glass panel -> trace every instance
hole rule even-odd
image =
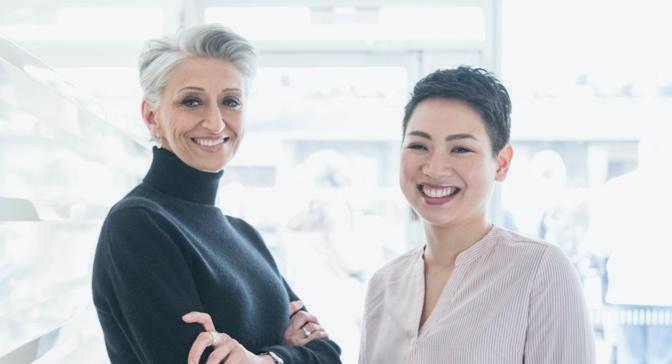
[[[55,68],[57,72],[83,92],[91,96],[105,106],[106,118],[120,128],[127,132],[135,135],[141,139],[149,139],[149,134],[141,118],[140,111],[140,106],[142,98],[142,91],[139,84],[137,67],[63,67]]]
[[[265,67],[260,69],[255,82],[248,109],[249,130],[297,131],[331,139],[335,133],[346,135],[348,139],[369,136],[380,138],[398,138],[397,130],[388,126],[399,121],[407,95],[406,85],[408,75],[404,67]]]
[[[486,32],[484,12],[480,7],[437,6],[386,6],[382,7],[228,7],[210,7],[205,10],[205,21],[222,23],[253,40],[385,40],[396,41],[419,40],[435,40],[439,39],[456,40],[484,41]],[[257,24],[266,24],[262,28]]]
[[[30,199],[34,202],[51,200],[60,201],[109,204],[122,195],[130,177],[138,174],[138,167],[146,157],[130,157],[127,161],[113,156],[126,156],[142,147],[100,116],[100,108],[88,100],[79,99],[71,93],[63,94],[55,81],[33,78],[47,73],[33,72],[29,74],[0,60],[0,69],[4,82],[0,84],[0,93],[5,96],[0,103],[0,127],[3,141],[0,145],[0,166],[5,172],[0,177],[0,189],[3,195]]]
[[[24,8],[24,18],[32,18],[31,22],[6,21],[0,27],[0,32],[6,37],[15,41],[43,40],[144,40],[161,36],[164,31],[164,18],[163,9],[159,7],[62,7],[51,13],[37,9]],[[46,14],[48,21],[36,22],[35,19],[43,18]]]
[[[219,195],[221,208],[227,213],[244,218],[262,231],[287,279],[329,330],[330,336],[336,339],[343,349],[343,362],[356,362],[359,344],[358,333],[366,282],[372,273],[386,261],[408,249],[406,225],[408,210],[397,185],[402,112],[407,96],[407,69],[402,67],[265,67],[260,69],[248,106],[248,131],[237,155],[225,171],[223,185]],[[342,301],[343,295],[351,298],[338,310],[333,310],[333,302]],[[328,293],[318,287],[318,283],[331,287]]]
[[[669,164],[672,105],[672,52],[667,45],[672,27],[668,15],[672,7],[667,2],[620,2],[571,0],[560,3],[505,2],[503,25],[503,75],[512,95],[514,108],[512,137],[517,148],[510,176],[504,186],[502,199],[509,221],[527,234],[545,239],[562,247],[575,265],[582,279],[593,318],[599,363],[653,362],[672,357],[672,295],[668,289],[672,268],[667,258],[672,253],[666,227],[668,214],[664,213],[672,202],[672,195],[667,185],[672,175],[665,166]]]
[[[100,106],[84,96],[58,74],[7,41],[0,39],[0,286],[0,357],[41,336],[58,328],[63,328],[52,362],[105,362],[101,332],[93,315],[90,288],[90,266],[102,220],[112,204],[136,184],[147,166],[149,154],[145,143],[115,126]],[[78,354],[83,356],[73,361]]]
[[[96,223],[0,222],[0,298],[0,312],[2,312],[2,328],[0,332],[0,357],[12,349],[56,327],[63,325],[79,311],[91,304],[90,291],[90,259],[93,255],[100,226]]]

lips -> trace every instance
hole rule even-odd
[[[417,185],[418,190],[421,194],[426,202],[433,205],[445,203],[449,201],[457,194],[462,190],[458,187],[447,185],[439,185],[424,183]]]
[[[226,136],[222,137],[220,137],[214,138],[210,137],[206,138],[198,138],[200,137],[191,138],[191,140],[198,144],[202,146],[208,147],[212,147],[226,143],[230,138]]]

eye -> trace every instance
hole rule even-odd
[[[410,143],[407,147],[407,149],[418,150],[427,150],[427,148],[422,144],[414,143]]]
[[[195,97],[186,97],[179,103],[183,106],[185,106],[189,108],[194,108],[199,106],[202,105],[202,101],[199,98]]]
[[[241,101],[236,97],[228,96],[222,100],[222,104],[227,107],[236,109],[241,107],[242,105]]]
[[[472,152],[473,151],[469,149],[464,147],[458,146],[453,148],[452,148],[451,152],[460,154]]]

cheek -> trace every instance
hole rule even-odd
[[[185,120],[184,116],[179,113],[175,112],[169,113],[164,113],[160,119],[159,124],[164,134],[177,135],[181,133],[185,128]]]
[[[231,129],[234,133],[240,137],[244,134],[245,119],[244,115],[241,111],[240,113],[234,113],[229,116],[226,121],[226,126]]]
[[[399,179],[399,183],[402,189],[402,190],[408,188],[415,185],[413,179],[414,173],[416,169],[416,161],[410,156],[402,154],[400,160]]]
[[[489,161],[482,161],[479,163],[474,163],[470,165],[463,166],[465,167],[463,175],[472,185],[483,186],[483,188],[487,188],[489,184],[493,182],[495,177],[495,168],[493,163]]]

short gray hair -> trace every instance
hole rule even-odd
[[[139,76],[144,98],[152,105],[157,105],[161,94],[167,83],[169,74],[179,63],[191,57],[201,57],[221,59],[231,62],[241,73],[247,90],[249,84],[255,72],[256,66],[256,54],[252,45],[245,39],[228,28],[214,24],[207,24],[179,30],[175,37],[152,40],[148,42],[139,57]]]

